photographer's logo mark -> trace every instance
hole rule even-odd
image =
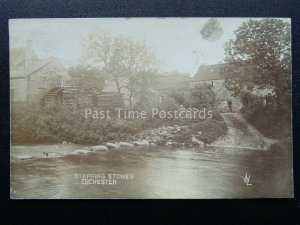
[[[247,171],[244,177],[242,175],[241,177],[246,185],[248,186],[252,186],[252,184],[250,182],[251,175],[249,174],[248,176]]]

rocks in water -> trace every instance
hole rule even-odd
[[[132,148],[134,145],[132,143],[124,142],[120,142],[117,144],[121,147],[128,147]]]
[[[134,137],[139,141],[136,141],[138,145],[149,146],[149,144],[148,143],[142,140],[146,140],[159,146],[180,146],[187,145],[185,146],[191,145],[191,136],[195,132],[191,130],[190,125],[172,125],[170,126],[163,126],[161,127],[148,130],[142,132]]]
[[[61,145],[62,144],[70,144],[68,145],[74,144],[72,142],[62,141]]]
[[[49,153],[47,152],[43,152],[42,155],[48,157],[49,155]]]
[[[53,152],[55,153],[51,152],[53,153],[48,153],[48,157],[50,158],[54,158],[61,157],[64,156],[58,153],[57,153]]]
[[[156,144],[152,141],[144,140],[138,140],[134,142],[134,145],[137,146],[146,146],[155,147],[158,145]]]
[[[166,141],[165,140],[161,138],[162,139],[155,140],[155,144],[158,146],[165,146],[166,145]]]
[[[18,160],[26,160],[37,159],[54,158],[63,157],[67,156],[59,153],[53,152],[42,152],[42,156],[40,155],[33,155],[35,156],[29,155],[22,155],[14,156],[13,155],[12,160],[20,161]]]
[[[180,143],[175,141],[169,141],[171,140],[167,141],[165,145],[167,146],[178,147],[183,147],[186,145],[184,143]]]
[[[132,148],[134,145],[132,143],[124,142],[120,142],[116,143],[106,143],[105,145],[101,145],[93,146],[91,148],[92,151],[106,151],[110,149],[119,149],[121,147],[128,147]]]
[[[18,156],[13,156],[13,158],[11,159],[16,160],[23,160],[34,159],[35,157],[34,156],[26,155],[22,155]]]
[[[174,143],[172,141],[168,141],[166,144],[168,147],[168,145],[172,145]]]
[[[82,149],[78,149],[76,150],[75,150],[71,153],[78,155],[83,154],[87,154],[92,152],[89,150]]]
[[[104,145],[96,145],[98,146],[93,146],[89,149],[92,151],[108,151],[108,147]]]
[[[134,144],[134,145],[141,146],[150,146],[150,143],[146,140],[137,140],[139,141],[135,141]]]
[[[121,147],[117,144],[113,143],[106,143],[106,146],[111,149],[118,149]]]
[[[192,137],[192,142],[198,144],[200,146],[205,146],[204,142],[203,142],[195,137]]]
[[[42,158],[55,158],[59,156],[59,154],[58,153],[48,152],[44,152],[41,154],[45,157]]]
[[[150,142],[150,146],[155,147],[159,146],[158,145],[152,142]]]

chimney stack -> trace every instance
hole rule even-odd
[[[35,60],[36,56],[35,52],[34,51],[32,46],[32,42],[31,40],[27,40],[26,42],[25,53],[25,68],[27,69],[32,65],[34,60]]]

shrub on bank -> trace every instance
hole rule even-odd
[[[215,141],[220,137],[226,134],[227,130],[227,126],[225,122],[221,122],[217,120],[213,119],[207,119],[203,121],[203,122],[195,124],[196,125],[191,126],[192,130],[196,132],[197,135],[195,136],[198,138],[206,144],[209,144]]]
[[[12,111],[12,143],[16,144],[45,143],[60,143],[63,141],[79,144],[90,145],[123,140],[124,141],[132,139],[134,135],[144,130],[165,126],[192,124],[193,129],[188,129],[178,133],[177,141],[184,142],[188,139],[191,139],[191,135],[197,135],[200,130],[202,134],[198,137],[206,143],[210,143],[216,140],[225,133],[227,128],[222,117],[218,114],[214,113],[212,119],[190,121],[190,120],[185,121],[172,119],[171,120],[165,119],[153,118],[125,120],[116,118],[106,119],[99,119],[85,118],[83,110],[72,110],[68,108],[61,108],[55,111],[51,110],[40,110],[35,105],[34,107],[20,108]]]
[[[282,108],[274,106],[268,106],[264,107],[260,104],[256,104],[250,108],[245,108],[245,107],[241,110],[241,114],[246,118],[246,120],[267,137],[277,139],[282,139],[291,137],[291,112],[290,108]]]
[[[161,126],[163,120],[157,119],[142,119],[126,120],[114,118],[108,119],[99,119],[85,118],[83,110],[72,110],[68,108],[61,108],[55,111],[51,110],[39,110],[39,107],[35,106],[28,107],[16,108],[12,111],[12,134],[11,139],[13,144],[54,143],[58,143],[64,141],[73,143],[90,145],[95,144],[99,144],[114,141],[129,140],[132,135],[137,133],[144,129]]]
[[[109,141],[117,140],[126,138],[130,135],[140,130],[143,126],[143,121],[132,124],[127,124],[121,121],[101,119],[90,119],[83,116],[81,111],[70,110],[66,108],[62,108],[55,112],[43,110],[44,111],[39,110],[38,107],[23,107],[12,110],[11,119],[12,117],[12,133],[11,137],[12,143],[18,144],[35,143],[56,143],[64,141],[81,144],[92,144],[103,143]]]

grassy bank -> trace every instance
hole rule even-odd
[[[183,129],[176,134],[176,141],[181,142],[190,142],[193,135],[196,136],[205,143],[211,143],[226,133],[227,128],[225,123],[222,121],[222,117],[218,114],[214,114],[212,119],[193,121],[185,121],[173,119],[170,120],[154,118],[126,120],[114,118],[108,119],[99,119],[85,118],[82,110],[71,110],[67,108],[62,108],[58,110],[54,111],[41,110],[36,107],[27,107],[12,111],[12,134],[11,139],[13,144],[43,144],[60,143],[64,141],[79,144],[87,145],[100,144],[108,142],[133,140],[137,138],[145,138],[140,135],[143,131],[155,129],[160,127],[171,126],[185,126],[189,129]],[[163,139],[167,142],[167,138],[159,136],[155,139]]]
[[[271,106],[263,107],[260,103],[249,108],[243,108],[241,111],[242,116],[259,131],[265,136],[269,138],[278,139],[286,139],[291,138],[291,108],[282,108]]]

